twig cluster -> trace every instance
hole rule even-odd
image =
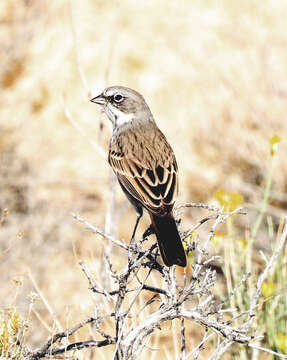
[[[54,335],[39,349],[28,354],[29,360],[34,360],[67,352],[73,350],[94,347],[114,346],[114,352],[113,359],[136,359],[145,346],[149,336],[165,322],[177,319],[181,321],[180,339],[181,343],[181,359],[198,358],[205,345],[216,335],[218,339],[216,348],[209,358],[213,360],[218,359],[234,343],[244,344],[249,347],[258,348],[255,342],[259,339],[252,326],[259,300],[261,285],[271,271],[285,243],[287,235],[287,219],[279,242],[273,254],[267,262],[265,268],[259,277],[252,296],[249,311],[231,317],[235,309],[229,307],[231,298],[235,295],[240,286],[244,285],[251,274],[245,274],[240,283],[236,285],[223,301],[216,300],[213,291],[217,276],[216,271],[209,266],[214,258],[208,254],[208,246],[217,227],[232,216],[243,212],[241,208],[229,213],[224,213],[221,209],[209,208],[217,214],[205,219],[214,221],[206,238],[201,244],[186,244],[187,253],[192,249],[196,260],[190,275],[177,272],[175,266],[169,268],[162,266],[156,245],[152,245],[147,251],[144,246],[149,237],[150,231],[146,232],[140,241],[135,242],[131,241],[129,245],[92,225],[77,215],[73,215],[75,219],[84,224],[87,228],[113,244],[114,248],[121,247],[126,253],[126,265],[118,271],[114,268],[109,253],[105,256],[107,275],[110,279],[111,288],[106,288],[92,275],[85,263],[79,263],[88,281],[91,291],[101,297],[107,306],[99,312],[97,308],[94,315],[72,328]],[[202,326],[205,330],[202,340],[190,353],[186,352],[186,336],[185,325],[187,321],[192,321]],[[86,324],[92,324],[95,331],[101,336],[102,340],[88,340],[79,342],[69,343],[68,338]],[[140,313],[147,308],[151,309],[148,315],[141,322],[137,321]],[[113,330],[108,333],[104,330],[105,321],[113,322]],[[134,312],[134,305],[141,297],[141,311]],[[157,277],[159,286],[150,285],[149,281],[152,276]],[[190,232],[186,232],[182,237],[186,239]],[[206,204],[197,205],[209,209]],[[65,346],[61,343],[63,339],[67,340]],[[264,351],[271,351],[260,347]]]

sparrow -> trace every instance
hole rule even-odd
[[[175,155],[165,136],[157,126],[152,114],[142,95],[136,91],[122,86],[113,86],[107,88],[99,95],[89,100],[101,106],[113,125],[113,131],[109,147],[108,161],[114,172],[124,193],[135,209],[137,216],[137,220],[133,232],[132,239],[134,239],[138,224],[144,209],[148,212],[157,241],[161,256],[166,266],[178,265],[184,267],[186,266],[186,256],[173,214],[173,209],[178,189],[178,170]]]

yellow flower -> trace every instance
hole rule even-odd
[[[15,307],[12,306],[7,309],[7,313],[9,318],[9,326],[13,335],[16,335],[19,327],[19,316],[17,312]]]
[[[281,139],[278,135],[274,135],[269,139],[270,145],[270,152],[271,156],[274,156],[278,149],[278,144],[281,140]]]
[[[277,340],[276,338],[277,345],[281,350],[284,354],[287,354],[287,336],[286,334],[278,333],[277,336]]]
[[[245,238],[241,238],[236,241],[238,241],[239,249],[240,250],[242,251],[246,249],[247,245],[247,242]]]
[[[215,193],[214,195],[218,202],[219,202],[220,206],[224,206],[225,210],[228,211],[233,211],[241,205],[243,201],[243,195],[238,192],[230,192],[223,189],[218,189]]]
[[[277,286],[277,284],[276,283],[268,282],[263,282],[261,286],[261,290],[262,292],[265,297],[269,297],[273,295],[275,293]]]

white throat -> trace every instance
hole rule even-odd
[[[131,113],[127,114],[121,111],[110,103],[108,103],[105,107],[105,111],[107,115],[112,122],[114,127],[116,127],[120,126],[124,124],[132,121],[134,117],[134,114]]]

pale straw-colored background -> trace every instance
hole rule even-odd
[[[104,240],[91,234],[72,218],[71,212],[78,213],[97,226],[104,228],[106,215],[112,198],[110,169],[101,152],[107,153],[111,126],[97,106],[88,101],[90,95],[95,95],[107,85],[122,85],[131,87],[143,94],[158,124],[171,143],[177,157],[180,174],[180,188],[179,201],[194,201],[211,202],[215,191],[219,188],[240,192],[246,203],[259,204],[270,162],[269,138],[276,133],[282,138],[275,161],[271,205],[268,210],[275,220],[287,211],[287,163],[286,159],[287,109],[287,4],[285,0],[199,1],[132,1],[82,0],[61,1],[1,0],[0,5],[0,87],[0,209],[8,208],[9,214],[0,227],[0,306],[16,305],[21,315],[26,316],[29,305],[28,295],[38,287],[52,310],[52,315],[40,298],[34,305],[30,316],[29,343],[34,346],[41,345],[59,321],[63,328],[70,326],[92,313],[95,300],[89,291],[87,281],[77,264],[82,258],[97,274],[101,269]],[[134,211],[126,205],[116,235],[128,239],[135,219]],[[176,353],[168,331],[157,340],[173,359]],[[190,212],[184,212],[182,228],[186,229],[194,222]],[[116,186],[116,207],[125,206],[125,198]],[[194,327],[191,331],[191,347],[196,339]],[[148,224],[147,215],[141,225],[142,232]],[[118,253],[119,261],[126,254]]]

